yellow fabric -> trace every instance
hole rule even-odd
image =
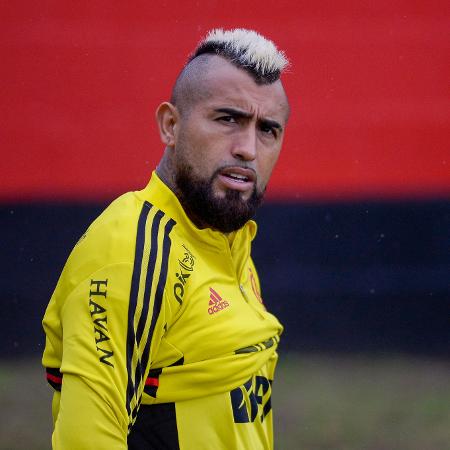
[[[127,449],[127,435],[137,416],[140,404],[175,402],[179,449],[272,449],[272,414],[270,408],[270,385],[277,360],[276,349],[282,327],[274,316],[267,312],[260,298],[257,274],[250,256],[251,242],[256,233],[256,224],[251,220],[233,236],[232,243],[226,235],[216,231],[196,228],[186,215],[175,195],[154,173],[145,190],[125,194],[113,202],[93,223],[74,248],[66,264],[46,311],[43,324],[47,340],[42,362],[45,367],[59,369],[63,375],[61,394],[56,391],[53,406],[55,426],[52,441],[55,449]],[[157,379],[158,387],[144,386],[149,376]]]

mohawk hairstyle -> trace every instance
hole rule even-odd
[[[231,30],[215,29],[210,31],[204,40],[201,41],[194,52],[188,60],[188,64],[199,55],[206,54],[214,54],[224,57],[236,66],[245,70],[250,73],[258,84],[270,84],[278,80],[283,70],[289,63],[284,53],[278,50],[273,42],[254,31],[240,28]]]

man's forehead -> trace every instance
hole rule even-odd
[[[237,108],[246,112],[263,116],[276,116],[280,120],[287,121],[289,113],[289,107],[286,95],[280,79],[270,84],[257,84],[251,75],[244,70],[235,66],[222,57],[212,56],[208,69],[202,73],[198,79],[197,89],[202,90],[204,95],[199,96],[200,103],[214,109],[226,107]]]

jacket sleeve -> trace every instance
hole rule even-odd
[[[135,419],[150,365],[158,348],[164,329],[166,313],[161,286],[155,273],[151,281],[143,270],[138,270],[128,263],[107,266],[93,273],[75,287],[65,299],[59,311],[59,319],[62,331],[62,359],[61,363],[62,383],[59,405],[54,403],[55,424],[52,439],[53,448],[67,450],[94,449],[127,449],[127,432]]]

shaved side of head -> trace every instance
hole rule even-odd
[[[187,114],[192,106],[199,100],[207,98],[210,94],[203,81],[211,68],[211,55],[203,54],[188,63],[183,69],[177,79],[173,89],[170,102],[177,107],[181,115]]]

